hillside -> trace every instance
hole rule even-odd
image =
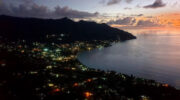
[[[65,35],[64,40],[65,41],[69,42],[76,41],[82,41],[101,40],[122,40],[122,41],[131,39],[135,39],[136,37],[129,33],[119,29],[113,28],[105,24],[98,24],[94,22],[89,22],[83,21],[75,22],[67,18],[57,19],[46,19],[26,18],[22,18],[7,16],[2,15],[1,17],[0,15],[0,35],[4,37],[6,37],[13,40],[22,39],[30,40],[33,41],[33,40],[38,41],[43,41],[46,36],[47,38],[47,35],[54,35],[58,36],[61,34]],[[59,41],[54,41],[57,42]]]

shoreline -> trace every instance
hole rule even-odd
[[[18,63],[26,72],[22,71],[12,72],[15,74],[10,74],[6,75],[6,73],[0,73],[4,76],[8,76],[15,77],[17,74],[19,78],[25,81],[30,80],[23,76],[31,77],[32,83],[37,83],[31,87],[36,87],[35,90],[32,90],[32,93],[43,94],[43,98],[48,100],[52,97],[66,98],[70,99],[81,98],[88,99],[99,98],[104,99],[108,97],[111,98],[123,99],[121,98],[129,99],[133,99],[137,98],[142,99],[154,99],[159,98],[163,100],[168,97],[174,98],[174,100],[178,100],[180,95],[180,91],[172,87],[167,84],[162,84],[153,80],[149,80],[141,78],[135,77],[132,75],[127,75],[115,72],[116,71],[105,71],[88,67],[82,64],[77,58],[77,53],[87,50],[92,50],[98,47],[109,46],[113,41],[103,41],[83,42],[77,41],[73,43],[59,44],[54,43],[46,44],[35,42],[31,45],[33,46],[28,46],[25,42],[21,41],[23,42],[16,44],[7,43],[9,44],[1,44],[1,49],[4,48],[6,52],[10,52],[6,54],[11,57],[11,56],[15,56],[17,61],[14,63]],[[5,66],[3,68],[19,67],[20,66],[8,65],[9,62],[7,57]],[[28,67],[29,63],[31,65],[38,66],[32,68],[32,66]],[[36,95],[35,97],[42,98],[42,94],[41,96]],[[87,92],[91,96],[86,97]],[[27,62],[21,63],[22,59]],[[7,70],[8,73],[11,70]],[[70,94],[73,97],[69,97]],[[8,81],[5,82],[9,83]],[[38,80],[35,79],[38,78]]]
[[[152,80],[158,83],[163,84],[167,84],[172,87],[177,88],[175,89],[180,90],[180,88],[176,87],[165,82],[163,82],[156,80],[148,78],[144,78],[139,76],[136,76],[132,74],[127,74],[113,70],[109,69],[102,69],[98,68],[90,67],[85,64],[84,64],[79,60],[78,56],[82,53],[86,53],[90,52],[94,50],[96,50],[100,51],[99,48],[95,48],[89,51],[88,50],[86,51],[82,51],[77,54],[77,60],[81,63],[88,68],[96,70],[101,70],[106,72],[109,71],[114,71],[118,73],[128,75],[126,76],[131,76],[131,75],[136,78],[141,78],[147,80]],[[118,42],[113,42],[109,44],[110,45],[102,48],[104,49],[108,47],[112,46],[113,43],[118,43],[122,41],[116,41]],[[129,41],[129,40],[128,39],[128,41]]]
[[[89,67],[82,63],[78,58],[79,54],[83,53],[84,52],[88,53],[89,52],[93,51],[93,50],[98,50],[99,48],[94,48],[91,50],[89,51],[89,50],[85,50],[77,53],[77,59],[83,65],[86,66],[87,68],[94,69],[94,70],[101,70],[102,71],[108,72],[108,71],[115,71],[116,73],[123,74],[128,76],[132,76],[136,78],[140,78],[145,80],[151,80],[156,82],[160,84],[166,84],[167,85],[168,84],[169,86],[176,88],[177,90],[180,90],[180,88],[176,88],[176,87],[172,86],[167,83],[164,82],[159,82],[157,80],[154,80],[154,79],[147,79],[147,78],[137,77],[137,76],[135,76],[133,74],[128,75],[120,72],[118,72],[114,70],[109,70],[108,68],[107,70],[99,69],[98,68],[91,68],[91,67]],[[109,44],[110,45],[102,48],[102,49],[112,46],[113,43],[123,42],[122,41],[116,41],[116,42],[113,42]],[[127,40],[128,42],[129,40]],[[124,42],[124,41],[123,41]]]

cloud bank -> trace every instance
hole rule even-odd
[[[24,0],[26,1],[21,4],[17,6],[15,6],[11,4],[6,4],[1,1],[0,8],[0,15],[7,15],[21,17],[28,17],[45,18],[51,18],[55,19],[64,17],[75,18],[82,18],[95,17],[99,15],[99,13],[98,12],[92,13],[87,12],[83,11],[74,10],[66,6],[67,7],[63,7],[57,6],[53,9],[55,10],[51,10],[46,6],[36,4],[33,2],[28,0]]]
[[[152,4],[144,6],[144,8],[154,8],[152,9],[164,7],[166,6],[165,2],[164,4],[162,0],[157,0]]]
[[[114,20],[111,20],[106,23],[112,26],[120,27],[129,28],[144,27],[158,27],[162,26],[162,25],[156,22],[149,20],[151,19],[145,19],[147,20],[141,19],[137,20],[136,17],[127,17],[118,19]],[[140,15],[142,16],[141,13]]]
[[[117,4],[121,2],[122,1],[123,1],[123,0],[102,0],[100,3],[104,3],[109,6]],[[134,0],[124,0],[126,2],[129,3],[130,3]]]
[[[137,22],[139,23],[136,24],[136,26],[143,27],[156,27],[163,26],[159,24],[151,21],[149,20],[143,21],[145,20],[141,20]]]
[[[118,3],[122,1],[120,0],[109,0],[107,3],[107,5],[113,5]]]
[[[136,21],[136,19],[132,17],[128,17],[124,18],[115,20],[111,20],[108,22],[106,23],[108,24],[112,24],[125,25],[133,25]]]

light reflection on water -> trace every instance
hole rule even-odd
[[[99,69],[110,70],[114,70],[118,72],[128,74],[132,74],[136,76],[145,78],[149,79],[153,79],[159,81],[159,82],[168,83],[178,88],[180,88],[180,31],[176,30],[177,31],[159,30],[127,30],[132,33],[133,33],[137,36],[137,40],[132,40],[115,44],[110,47],[104,49],[100,51],[96,49],[88,52],[84,52],[79,55],[79,60],[84,64],[90,67]]]

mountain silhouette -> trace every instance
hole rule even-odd
[[[61,19],[48,19],[28,18],[22,18],[9,16],[1,15],[0,18],[0,35],[9,39],[14,40],[23,39],[37,41],[43,41],[46,36],[49,35],[58,35],[63,34],[67,37],[63,40],[68,42],[77,41],[82,41],[101,40],[120,40],[122,41],[131,39],[135,39],[136,37],[129,33],[119,29],[110,27],[106,24],[100,24],[93,22],[82,21],[76,22],[66,17]]]

